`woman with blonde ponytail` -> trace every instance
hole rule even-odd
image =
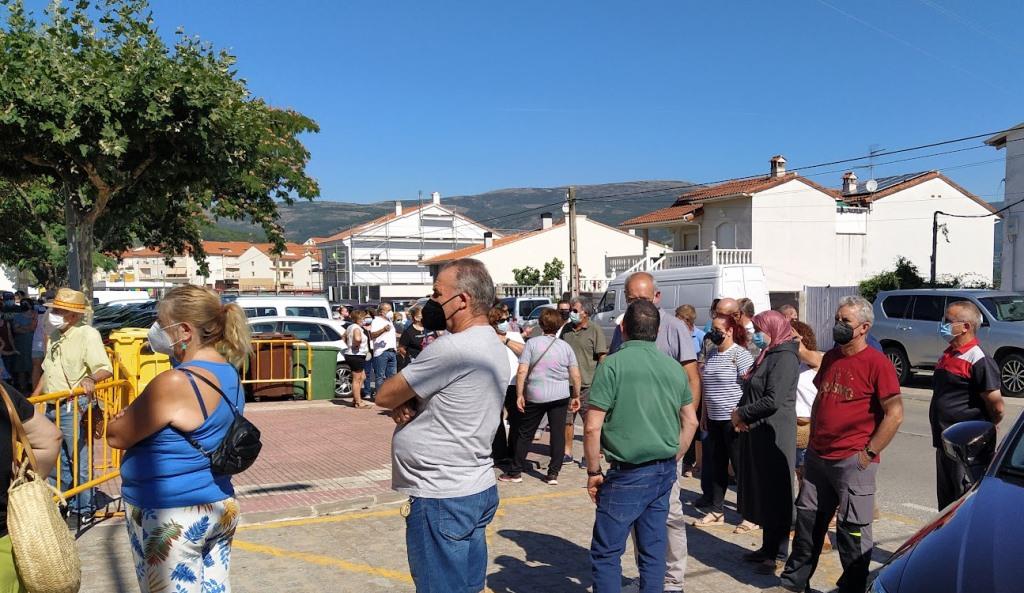
[[[224,439],[234,419],[233,406],[241,413],[245,404],[237,368],[247,359],[251,351],[250,334],[244,311],[235,304],[222,305],[218,293],[196,286],[184,286],[171,290],[158,305],[158,319],[148,333],[151,350],[169,355],[175,368],[162,373],[152,380],[140,396],[108,425],[108,444],[126,451],[121,468],[122,494],[127,506],[126,523],[141,591],[186,590],[229,591],[229,570],[231,543],[238,521],[239,511],[230,476],[212,472],[209,458],[189,443],[186,434],[207,452],[215,450]]]

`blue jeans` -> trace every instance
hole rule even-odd
[[[362,399],[369,399],[375,394],[375,385],[374,360],[376,359],[371,358],[365,362],[364,370],[365,374],[362,390]]]
[[[67,410],[66,404],[62,405],[59,424],[63,437],[59,459],[60,469],[60,490],[65,491],[71,489],[75,484],[72,469],[76,445],[75,440],[75,425],[78,424],[78,439],[77,446],[79,463],[78,484],[83,484],[89,480],[89,469],[88,448],[89,436],[86,429],[82,426],[81,419],[88,409],[89,402],[87,397],[83,396],[78,398],[77,404],[79,409],[79,414],[75,415],[73,410]],[[70,512],[91,516],[95,510],[93,498],[93,489],[88,489],[68,500]],[[51,421],[55,421],[55,410],[49,410],[46,415]]]
[[[408,561],[417,593],[478,593],[484,589],[488,559],[485,529],[493,518],[498,506],[498,494],[496,485],[482,492],[464,497],[436,499],[412,497],[410,514],[406,519],[407,530],[406,535]]]
[[[385,381],[397,373],[397,352],[389,350],[381,353],[373,358],[373,363],[376,388],[378,392]]]
[[[599,492],[590,553],[594,593],[616,593],[621,591],[621,557],[624,552],[627,537],[634,528],[640,583],[639,593],[662,593],[666,569],[667,531],[670,492],[677,477],[677,465],[674,457],[639,467],[624,469],[610,469]]]

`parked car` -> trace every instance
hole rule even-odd
[[[337,363],[335,371],[336,378],[335,397],[350,397],[352,392],[352,375],[343,355],[348,349],[347,343],[342,339],[345,333],[345,325],[339,321],[314,317],[275,316],[248,320],[251,333],[277,333],[288,334],[296,338],[313,344],[326,345],[338,348]]]
[[[1023,294],[990,290],[952,289],[917,289],[880,292],[874,302],[875,323],[871,334],[880,341],[886,354],[895,366],[902,385],[910,380],[915,370],[934,368],[947,343],[939,333],[939,325],[949,304],[964,299],[977,305],[985,318],[977,333],[983,350],[999,364],[1004,396],[1024,397],[1024,298]]]
[[[557,305],[548,303],[537,307],[526,316],[520,328],[522,333],[526,334],[530,337],[536,337],[544,334],[541,330],[536,329],[539,324],[539,320],[540,316],[545,309],[557,309]]]
[[[552,303],[552,299],[547,297],[525,296],[519,297],[506,297],[500,299],[502,303],[509,307],[510,319],[518,324],[522,329],[530,314],[543,305]]]
[[[222,299],[225,303],[233,302],[239,305],[250,319],[262,317],[289,316],[313,317],[327,319],[332,317],[331,307],[326,298],[321,296],[264,295],[225,295]]]
[[[869,593],[930,593],[940,591],[953,591],[965,593],[987,593],[1005,591],[1019,591],[1024,580],[1024,563],[1019,562],[1017,553],[1024,542],[1024,453],[1024,414],[1011,429],[995,452],[996,432],[992,424],[982,421],[963,422],[949,427],[943,434],[943,448],[965,467],[973,485],[965,495],[941,512],[940,516],[908,540],[890,557],[868,589]]]
[[[708,321],[710,302],[716,298],[751,298],[757,311],[763,311],[771,308],[764,272],[760,265],[716,265],[660,270],[652,272],[661,293],[660,309],[673,312],[680,305],[689,304],[697,310],[697,325],[702,326]],[[612,281],[598,304],[595,319],[611,342],[617,321],[626,309],[624,287],[628,274],[622,274]]]

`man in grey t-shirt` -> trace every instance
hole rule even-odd
[[[388,380],[377,395],[377,404],[390,409],[397,426],[392,442],[393,488],[411,497],[403,510],[407,524],[406,542],[409,567],[418,591],[481,591],[484,587],[487,563],[485,531],[497,508],[498,498],[490,453],[511,369],[505,348],[488,321],[487,313],[494,299],[494,285],[483,263],[472,259],[458,259],[444,266],[435,279],[433,295],[423,308],[423,327],[432,331],[446,329],[449,333],[436,340],[400,373]]]

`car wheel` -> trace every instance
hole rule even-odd
[[[1003,394],[1010,397],[1020,397],[1024,396],[1024,355],[1015,352],[1003,356],[1000,361],[1000,374]]]
[[[338,398],[350,397],[352,394],[352,373],[348,366],[339,363],[336,368],[336,376],[335,397]]]
[[[912,377],[912,374],[909,360],[905,352],[902,347],[894,345],[884,346],[884,353],[891,362],[895,368],[900,385],[906,385]]]

